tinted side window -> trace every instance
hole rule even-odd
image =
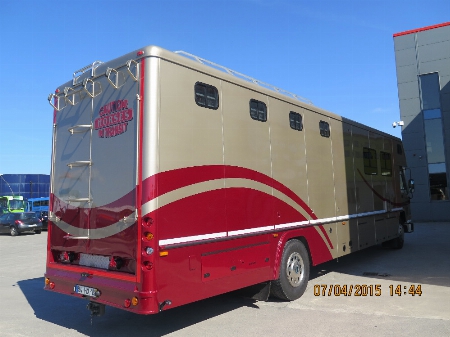
[[[302,131],[303,127],[302,120],[302,115],[298,113],[291,111],[289,114],[289,123],[291,128],[295,130]]]
[[[324,121],[320,121],[319,123],[320,135],[323,137],[330,137],[330,130],[329,123],[328,123]]]
[[[380,151],[380,161],[381,175],[384,176],[391,176],[392,174],[392,167],[391,154],[389,153]]]
[[[250,114],[251,118],[258,121],[265,122],[267,121],[267,108],[265,103],[257,100],[251,99],[249,104],[250,106]]]
[[[202,107],[208,108],[216,110],[219,106],[219,96],[217,88],[211,85],[206,84],[199,82],[197,82],[194,87],[195,96],[195,100],[196,104]]]
[[[376,150],[369,148],[364,147],[363,149],[364,167],[364,173],[368,175],[377,175],[377,161]]]

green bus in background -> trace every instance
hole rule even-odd
[[[23,196],[0,196],[0,214],[4,213],[13,212],[24,212],[25,208],[25,201],[23,200]]]

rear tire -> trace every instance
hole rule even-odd
[[[303,243],[298,240],[294,239],[287,242],[284,248],[280,266],[279,276],[278,280],[272,281],[271,295],[282,300],[292,301],[301,297],[306,289],[309,278],[310,266],[308,252]]]
[[[19,234],[19,233],[16,227],[12,226],[10,228],[10,235],[13,236],[18,236]]]
[[[35,234],[41,234],[41,230],[37,230],[36,229]]]

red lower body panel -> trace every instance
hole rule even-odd
[[[146,314],[157,313],[159,310],[154,292],[141,292],[133,277],[118,275],[118,277],[110,276],[96,275],[94,270],[90,268],[85,268],[69,267],[71,270],[65,270],[63,265],[53,269],[52,266],[47,266],[47,270],[45,276],[55,287],[51,289],[50,284],[46,284],[44,289],[80,298],[84,298],[95,302],[141,314]],[[99,290],[101,294],[97,297],[84,296],[76,293],[74,287],[77,285],[94,288]],[[126,300],[131,301],[134,296],[138,299],[137,305],[131,304],[128,308],[124,305]]]

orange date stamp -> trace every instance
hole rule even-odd
[[[379,284],[369,284],[342,285],[316,284],[313,289],[314,292],[314,296],[347,296],[364,297],[371,296],[378,297],[382,295],[382,286]],[[422,288],[421,284],[415,285],[390,284],[389,287],[388,295],[393,297],[394,296],[410,295],[411,296],[422,296]]]

